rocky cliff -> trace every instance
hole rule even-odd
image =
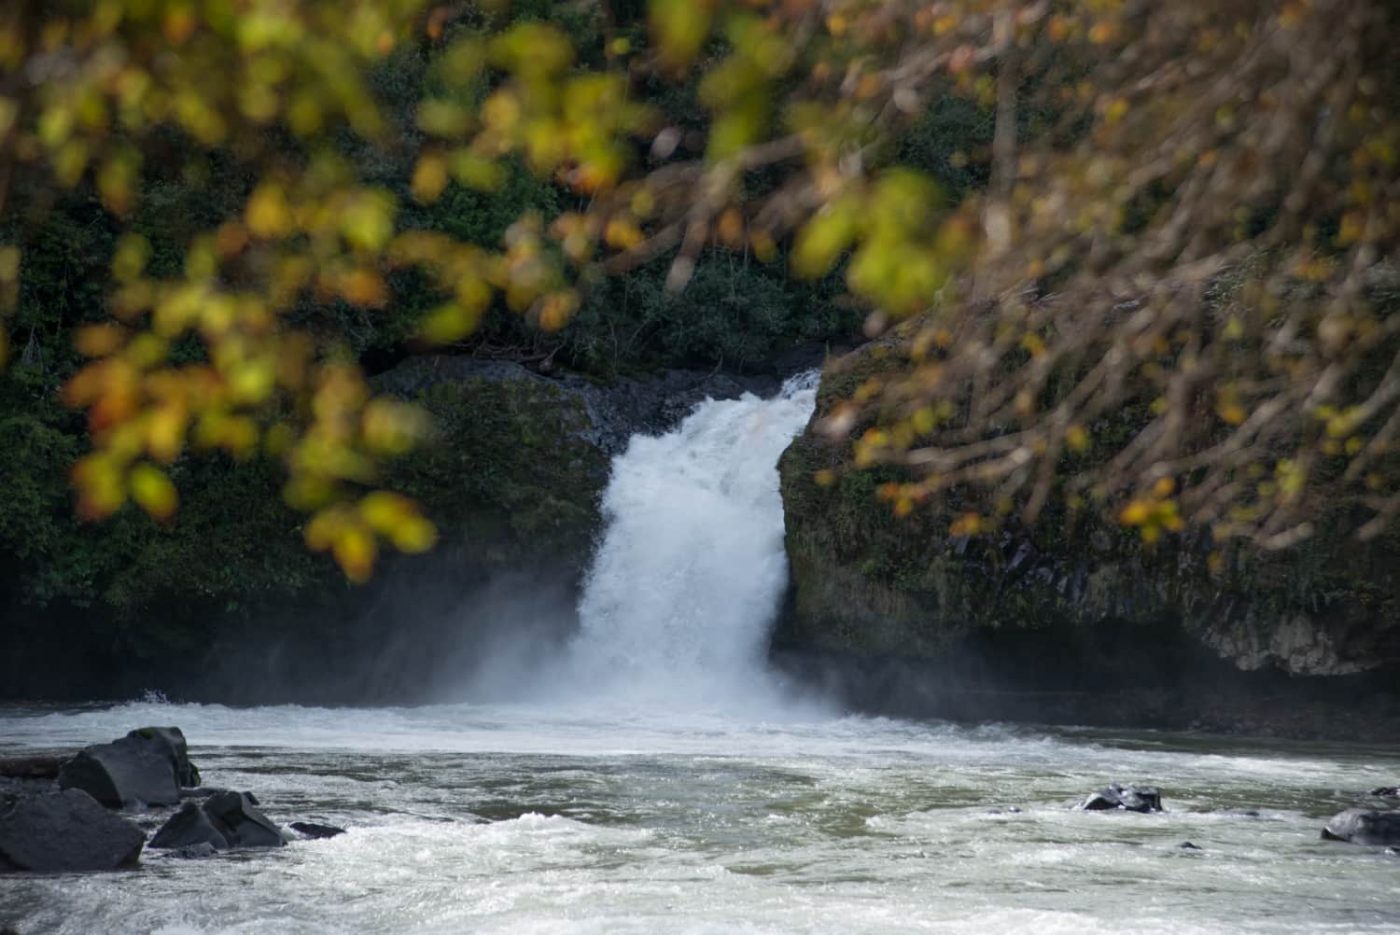
[[[429,443],[392,466],[384,483],[418,498],[443,533],[439,546],[426,556],[387,556],[369,586],[351,587],[327,557],[308,552],[301,539],[302,517],[282,505],[276,468],[258,463],[235,466],[189,458],[175,469],[183,500],[176,523],[153,534],[136,515],[83,531],[92,553],[113,567],[112,583],[83,604],[55,598],[42,605],[0,602],[0,698],[125,698],[151,688],[182,698],[242,702],[360,702],[419,701],[448,696],[472,674],[488,642],[507,640],[536,652],[572,631],[576,593],[600,527],[599,501],[612,458],[635,432],[665,432],[702,399],[776,388],[778,380],[669,369],[649,378],[597,382],[576,374],[542,375],[517,364],[456,357],[410,358],[375,380],[381,390],[420,402],[432,414],[437,431]],[[55,474],[56,498],[67,497],[61,470]]]
[[[818,470],[845,467],[849,448],[831,445],[809,428],[782,457],[781,477],[792,584],[788,607],[773,641],[776,659],[807,677],[828,680],[858,705],[896,713],[1005,716],[1095,722],[1239,725],[1261,716],[1240,699],[1280,693],[1321,699],[1380,692],[1379,705],[1394,706],[1389,690],[1400,673],[1400,535],[1361,544],[1338,532],[1343,516],[1323,520],[1319,534],[1292,551],[1269,553],[1234,545],[1210,564],[1211,543],[1189,535],[1148,549],[1131,532],[1088,519],[1049,515],[1032,529],[1009,528],[973,539],[948,536],[949,515],[932,508],[898,520],[874,494],[880,484],[898,477],[892,469],[838,470],[836,482],[823,486],[814,480]],[[818,401],[818,418],[886,363],[888,350],[878,342],[856,352],[826,374]]]

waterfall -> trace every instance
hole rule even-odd
[[[746,704],[772,692],[764,667],[766,640],[787,583],[783,514],[777,470],[778,457],[809,420],[814,405],[816,374],[789,379],[776,397],[705,401],[673,432],[659,437],[636,436],[614,462],[603,505],[606,527],[579,605],[580,631],[568,650],[567,679],[579,692],[649,703],[692,705]]]

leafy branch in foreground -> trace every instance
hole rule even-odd
[[[402,403],[374,397],[336,328],[318,327],[306,307],[388,308],[408,270],[438,298],[419,326],[425,342],[456,342],[499,304],[548,331],[568,324],[590,283],[665,258],[670,288],[683,288],[704,251],[720,247],[774,259],[785,248],[799,276],[842,270],[889,362],[823,423],[835,438],[855,432],[854,464],[902,464],[908,477],[883,489],[899,513],[954,489],[969,507],[952,531],[974,533],[1014,515],[1033,522],[1052,501],[1106,512],[1151,539],[1194,523],[1277,547],[1307,535],[1323,509],[1353,508],[1363,535],[1373,535],[1400,510],[1394,442],[1400,427],[1400,364],[1393,262],[1400,236],[1395,12],[1379,0],[1232,0],[1206,5],[1125,0],[809,0],[741,3],[652,0],[646,30],[607,13],[600,48],[578,48],[560,27],[477,4],[437,5],[424,0],[112,0],[94,6],[17,3],[0,16],[0,210],[11,220],[0,254],[0,297],[12,301],[22,278],[24,225],[65,189],[92,185],[124,233],[115,255],[108,319],[82,330],[77,345],[92,361],[67,386],[66,399],[87,410],[94,448],[75,469],[82,512],[100,518],[132,498],[157,518],[172,515],[178,497],[164,469],[190,446],[278,457],[288,468],[287,502],[311,513],[307,543],[331,550],[352,579],[368,576],[382,540],[411,551],[430,547],[435,533],[411,502],[376,488],[381,460],[410,448],[427,427]],[[410,220],[454,186],[490,191],[519,163],[568,193],[558,217],[521,216],[498,245],[469,243]],[[242,182],[234,204],[187,239],[179,269],[153,268],[151,240],[133,224],[146,183],[158,173],[199,180],[216,173]],[[901,163],[901,143],[929,110],[952,96],[972,101],[995,125],[990,144],[955,151],[947,168]],[[429,74],[407,114],[386,105],[369,78],[407,56],[427,60]],[[703,116],[687,125],[642,98],[666,82],[693,88]],[[980,165],[991,183],[964,194],[938,184],[938,169]],[[404,185],[385,182],[384,164],[404,165]]]

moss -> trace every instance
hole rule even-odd
[[[0,654],[85,652],[138,667],[145,660],[198,660],[212,646],[238,642],[240,633],[264,632],[273,625],[302,630],[333,628],[373,600],[377,581],[367,589],[350,586],[327,555],[309,552],[301,538],[305,517],[284,506],[280,493],[284,477],[278,465],[258,460],[237,464],[223,457],[184,457],[171,471],[182,498],[175,521],[158,525],[131,505],[102,523],[79,523],[73,514],[67,469],[84,448],[81,423],[43,391],[20,413],[14,405],[0,421],[0,466],[12,481],[0,503],[0,555],[10,573],[0,585],[0,615],[9,630],[0,641]],[[607,477],[607,458],[580,435],[590,425],[579,401],[544,381],[480,379],[434,385],[420,395],[440,429],[432,443],[394,465],[383,481],[418,498],[445,534],[434,557],[385,557],[382,578],[400,570],[436,568],[443,561],[459,571],[464,583],[486,580],[496,570],[534,569],[577,581],[599,525],[599,496]],[[0,396],[32,392],[12,374],[0,380]],[[55,644],[52,632],[67,634]]]
[[[599,525],[598,499],[607,477],[607,458],[581,435],[589,428],[588,418],[578,399],[546,381],[471,379],[432,386],[418,397],[433,415],[438,431],[437,440],[395,466],[387,482],[424,502],[431,517],[456,540],[474,544],[487,565],[544,560],[582,563]]]
[[[1009,527],[989,536],[965,541],[947,536],[948,521],[959,512],[955,494],[943,503],[898,520],[874,493],[882,483],[902,479],[895,469],[850,470],[850,445],[829,445],[810,432],[798,438],[782,457],[780,471],[793,585],[790,610],[777,637],[777,643],[845,653],[938,657],[952,646],[994,631],[1044,631],[1067,645],[1091,645],[1132,632],[1166,631],[1185,635],[1243,665],[1268,664],[1332,667],[1383,665],[1400,650],[1400,532],[1363,546],[1347,541],[1348,519],[1342,508],[1322,520],[1315,538],[1290,551],[1270,554],[1240,544],[1225,549],[1225,570],[1213,574],[1206,559],[1215,546],[1202,538],[1185,536],[1146,548],[1133,533],[1090,517],[1071,518],[1052,508],[1032,530]],[[876,344],[851,355],[824,377],[818,406],[824,412],[896,361],[888,347]],[[1323,662],[1305,659],[1310,649],[1289,646],[1285,631],[1299,621],[1325,651]],[[838,469],[838,483],[820,487],[813,478],[820,469]]]

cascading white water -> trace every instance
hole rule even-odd
[[[658,437],[637,436],[615,460],[603,503],[606,528],[579,606],[581,629],[568,652],[566,681],[595,695],[641,701],[712,705],[748,703],[771,693],[763,671],[764,644],[786,584],[787,572],[777,468],[778,457],[808,421],[814,405],[816,374],[791,378],[776,397],[705,401],[674,432]]]

